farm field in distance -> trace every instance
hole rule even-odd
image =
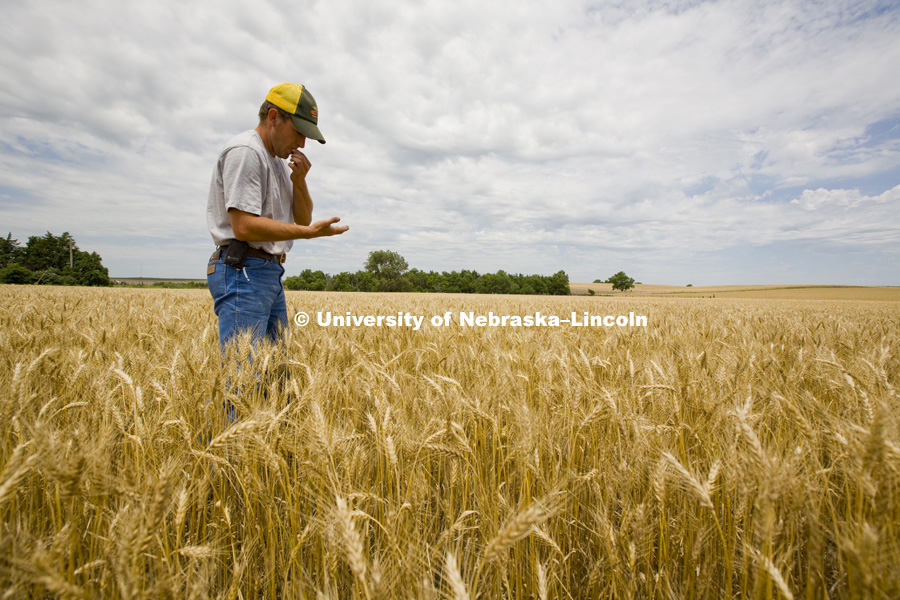
[[[612,289],[612,284],[604,283],[571,283],[570,288],[573,295],[589,295],[589,289],[598,294],[646,296],[698,297],[772,299],[813,300],[865,300],[900,301],[900,286],[848,286],[826,285],[744,285],[698,286],[694,287],[645,284],[636,284],[634,289],[624,293]]]
[[[211,298],[206,290],[124,289],[0,286],[0,587],[9,598],[706,598],[897,598],[900,594],[900,302],[895,288],[719,289],[712,298],[656,290],[609,296],[511,296],[287,292],[288,316],[304,311],[311,323],[291,324],[282,343],[255,348],[252,363],[236,359],[251,351],[246,339],[222,362]],[[459,313],[488,316],[647,316],[647,326],[462,325]],[[421,326],[317,325],[317,313],[335,316],[421,315]],[[823,294],[818,298],[725,298],[728,293]],[[709,288],[675,288],[671,290],[709,297]],[[228,420],[222,405],[230,400],[238,415]]]

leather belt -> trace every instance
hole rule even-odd
[[[280,264],[284,263],[286,259],[286,254],[275,255],[249,246],[246,255],[251,257],[262,258],[268,260],[272,260],[276,261]],[[219,246],[219,257],[223,256],[227,249],[229,244]]]

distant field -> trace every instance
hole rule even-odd
[[[127,277],[110,277],[112,284],[125,285],[129,286],[134,285],[140,286],[141,285],[152,286],[158,283],[172,283],[176,284],[199,283],[205,284],[207,281],[206,279],[172,278],[149,278]]]
[[[900,286],[881,286],[795,285],[735,285],[690,287],[647,284],[639,284],[632,290],[624,294],[613,290],[611,284],[603,283],[571,283],[570,287],[572,295],[589,295],[588,289],[593,290],[596,295],[606,295],[627,297],[650,296],[738,298],[803,300],[900,301]],[[153,286],[159,284],[173,284],[206,283],[206,279],[150,278],[127,278],[119,277],[110,279],[116,284],[130,286]]]
[[[572,283],[570,287],[574,295],[589,295],[588,288],[599,294],[610,294],[618,296],[666,296],[735,298],[817,300],[900,301],[900,287],[839,286],[819,285],[737,285],[690,287],[644,284],[636,285],[634,290],[625,294],[612,290],[612,285],[604,283]]]

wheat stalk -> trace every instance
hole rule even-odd
[[[339,496],[336,499],[336,509],[335,513],[337,525],[345,556],[354,574],[361,584],[365,584],[368,568],[364,553],[362,540],[354,525],[351,512],[345,500]]]
[[[535,526],[550,518],[556,512],[557,507],[546,508],[538,502],[533,502],[518,512],[504,524],[496,535],[486,545],[482,558],[482,562],[489,563],[499,558],[504,554],[517,542],[529,535]]]
[[[469,600],[469,595],[464,582],[459,571],[456,558],[452,552],[447,552],[444,571],[454,600]]]

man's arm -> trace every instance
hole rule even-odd
[[[311,167],[311,163],[307,158],[299,149],[294,149],[289,158],[289,164],[291,171],[290,178],[293,184],[293,199],[292,197],[293,219],[296,224],[308,226],[312,219],[313,203],[306,184],[305,177]]]
[[[311,224],[313,204],[305,180],[311,164],[303,153],[296,149],[290,155],[291,178],[293,185],[292,207],[294,223],[289,223],[257,215],[234,208],[229,208],[228,213],[234,234],[237,239],[248,242],[257,241],[280,241],[298,239],[307,239],[337,235],[347,231],[350,227],[334,225],[340,221],[339,217],[321,220]]]
[[[340,217],[333,217],[314,222],[310,225],[292,224],[260,216],[233,208],[229,208],[228,213],[236,239],[249,242],[254,241],[280,241],[298,239],[308,239],[329,236],[338,235],[348,230],[349,226],[338,226],[334,224],[340,221]]]

